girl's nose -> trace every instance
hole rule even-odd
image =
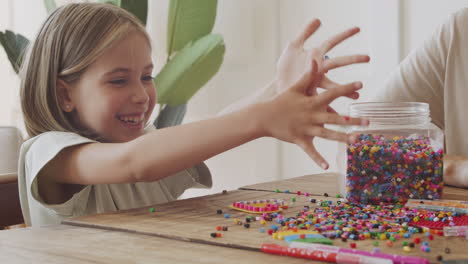
[[[134,89],[134,91],[132,97],[132,102],[135,103],[140,104],[144,104],[148,102],[149,100],[149,96],[145,86],[141,84],[138,84]]]

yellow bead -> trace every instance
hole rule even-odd
[[[411,250],[412,249],[408,246],[404,246],[403,249],[405,252],[410,252]]]
[[[263,225],[267,222],[265,220],[261,220],[260,223],[261,224]]]
[[[380,237],[381,240],[386,240],[386,238],[387,238],[385,234],[381,234]]]

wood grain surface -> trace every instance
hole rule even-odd
[[[252,251],[213,246],[143,235],[99,229],[61,225],[38,228],[28,228],[0,231],[0,263],[13,263],[18,264],[27,263],[68,264],[101,263],[123,264],[134,263],[201,263],[216,264],[220,263],[227,264],[252,263],[267,264],[281,260],[287,260],[287,263],[298,264],[312,263],[304,259],[280,257]]]
[[[86,216],[65,220],[64,224],[127,232],[185,241],[196,242],[202,244],[250,250],[258,250],[262,243],[274,243],[286,245],[284,241],[276,240],[264,233],[258,232],[261,226],[260,222],[253,222],[249,228],[234,224],[235,217],[243,222],[248,214],[229,209],[228,206],[235,201],[276,198],[286,200],[291,207],[283,213],[287,216],[295,216],[305,205],[314,206],[309,201],[311,197],[336,201],[337,198],[321,196],[326,192],[332,197],[337,194],[336,175],[332,174],[323,175],[305,176],[282,181],[259,184],[244,187],[240,190],[183,200],[175,201],[170,203],[154,206],[156,212],[150,213],[148,207],[112,213]],[[384,241],[380,241],[380,247],[383,252],[424,257],[436,263],[436,256],[441,255],[446,259],[468,258],[468,242],[463,238],[448,238],[436,236],[435,241],[430,241],[421,234],[422,241],[428,241],[432,249],[430,253],[421,252],[418,245],[410,253],[404,253],[401,245],[404,240],[395,241],[393,248],[386,246]],[[452,188],[445,188],[444,199],[461,199],[468,200],[467,190]],[[355,241],[359,250],[373,250],[373,240]],[[220,238],[211,238],[209,233],[216,232],[216,226],[228,226],[229,231],[220,233],[224,236]],[[309,197],[292,193],[274,193],[275,189],[308,192],[316,195]],[[220,208],[231,217],[227,219],[215,212]],[[338,246],[349,247],[349,243],[336,240],[334,244]],[[450,248],[451,254],[444,254],[445,248]],[[265,226],[267,230],[273,222],[268,222]],[[291,202],[293,197],[297,199],[295,203]]]

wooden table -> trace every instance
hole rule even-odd
[[[0,263],[28,263],[33,262],[48,263],[161,263],[270,263],[275,260],[290,263],[315,263],[307,260],[268,255],[257,251],[263,242],[287,245],[284,241],[273,239],[264,233],[259,233],[260,223],[254,221],[249,229],[235,224],[233,218],[244,220],[247,214],[227,209],[233,201],[273,198],[283,199],[290,202],[290,207],[284,214],[293,216],[305,205],[310,205],[310,197],[298,196],[294,193],[300,191],[313,193],[317,199],[324,199],[323,195],[325,191],[331,196],[326,199],[337,200],[333,197],[337,192],[337,178],[335,174],[321,174],[301,177],[280,181],[250,185],[234,191],[172,202],[154,206],[157,212],[150,212],[149,207],[104,214],[85,216],[64,221],[63,225],[40,228],[30,228],[4,231],[0,231]],[[380,248],[386,252],[427,257],[434,262],[437,255],[443,255],[445,259],[468,259],[468,242],[461,238],[451,238],[438,237],[431,242],[432,253],[424,253],[415,248],[410,254],[403,253],[399,245],[389,249],[382,241]],[[449,199],[468,200],[468,190],[445,187],[444,198]],[[228,226],[229,231],[223,233],[223,238],[212,238],[208,235],[219,225]],[[357,242],[360,249],[372,250],[372,239]],[[219,208],[230,215],[229,220],[216,212]],[[348,243],[335,240],[336,245],[349,247]],[[289,190],[293,193],[274,193],[276,189]],[[451,254],[444,254],[443,250],[448,247],[452,250]],[[292,197],[296,198],[297,202],[291,203]]]

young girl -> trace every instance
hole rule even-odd
[[[331,82],[322,74],[330,69],[369,59],[350,56],[323,61],[323,54],[357,30],[352,30],[338,35],[325,44],[322,50],[314,49],[313,57],[296,57],[302,54],[288,51],[285,57],[305,66],[291,73],[286,69],[279,69],[278,75],[267,90],[281,90],[280,94],[269,99],[248,104],[240,110],[207,120],[158,130],[144,130],[157,100],[153,82],[150,40],[144,28],[135,17],[124,10],[111,5],[83,3],[67,5],[56,10],[46,21],[29,51],[22,70],[21,99],[26,128],[31,138],[22,145],[19,166],[19,187],[23,215],[27,225],[41,225],[59,223],[63,218],[146,206],[174,200],[188,188],[196,186],[211,187],[211,176],[203,161],[215,155],[260,137],[273,137],[299,145],[326,170],[328,165],[316,151],[312,143],[315,136],[347,142],[356,140],[344,134],[324,128],[323,124],[360,125],[367,121],[346,118],[327,110],[334,99],[341,96],[356,97],[356,91],[362,87],[361,82],[339,85],[319,95],[308,96],[305,90],[319,87],[330,88]],[[316,21],[309,25],[304,33],[290,45],[302,51],[302,44],[320,24]]]

